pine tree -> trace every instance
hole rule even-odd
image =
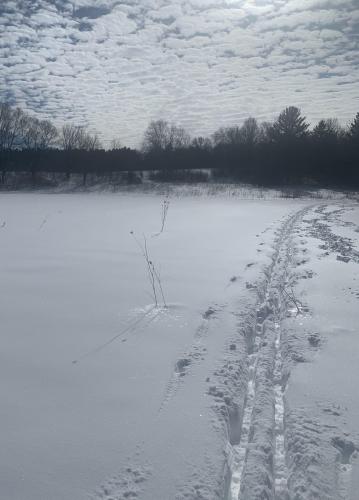
[[[286,138],[290,139],[303,137],[307,134],[307,130],[310,125],[306,122],[306,118],[302,116],[299,108],[292,106],[285,108],[280,114],[277,120],[272,127],[272,133],[273,139],[277,140],[282,138]]]
[[[320,140],[334,140],[339,138],[343,136],[344,132],[336,118],[331,118],[327,119],[323,119],[319,121],[312,131],[312,135],[315,139]]]
[[[349,130],[349,134],[351,138],[359,140],[359,112],[358,112],[355,117],[353,121],[350,125]]]

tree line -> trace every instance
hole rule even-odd
[[[82,173],[84,184],[89,173],[111,177],[116,172],[156,171],[156,178],[161,180],[196,179],[194,171],[201,169],[210,169],[215,177],[265,185],[302,184],[315,184],[323,186],[359,187],[359,112],[347,127],[342,127],[336,118],[322,119],[312,129],[299,108],[292,106],[285,108],[273,122],[259,122],[253,117],[248,118],[239,126],[220,127],[209,137],[191,137],[185,129],[163,120],[151,121],[144,133],[142,147],[138,150],[121,146],[118,140],[113,141],[110,148],[105,151],[97,134],[89,132],[86,127],[67,124],[58,129],[48,120],[41,120],[5,103],[0,103],[0,159],[1,181],[5,185],[8,172],[30,172],[34,180],[39,172],[50,172],[63,173],[68,179],[72,173]],[[128,174],[127,179],[136,178]]]

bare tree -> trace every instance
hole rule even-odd
[[[26,115],[22,121],[22,138],[24,146],[28,149],[38,149],[40,146],[40,139],[41,135],[40,122],[37,118],[30,116]]]
[[[175,125],[170,125],[167,121],[161,120],[151,121],[144,134],[143,149],[146,152],[176,149],[190,146],[190,137],[184,128],[178,127]]]
[[[222,127],[217,130],[213,135],[213,143],[216,145],[253,145],[259,140],[260,134],[259,126],[255,118],[249,117],[243,123],[242,127],[235,126],[227,127]]]
[[[7,149],[7,145],[9,132],[11,128],[12,113],[10,106],[4,103],[0,103],[0,149],[2,150]]]
[[[114,150],[121,149],[122,147],[122,146],[121,142],[119,138],[114,138],[113,140],[112,138],[111,145],[111,149]]]
[[[92,135],[84,130],[83,129],[79,142],[79,149],[83,149],[87,151],[93,151],[97,149],[101,149],[102,145],[99,138],[97,134]]]
[[[214,145],[218,146],[219,145],[235,145],[241,143],[241,132],[239,126],[233,126],[231,127],[222,127],[215,131],[212,137]]]
[[[27,122],[27,116],[20,108],[16,108],[13,112],[13,116],[12,133],[10,142],[9,146],[10,148],[15,147],[21,147],[23,144],[24,127]]]
[[[98,136],[97,133],[93,134],[93,135],[87,131],[85,127],[81,126],[76,126],[72,124],[68,124],[63,126],[61,131],[60,140],[61,147],[65,150],[85,150],[89,151],[91,150],[100,149],[102,145]]]
[[[260,135],[259,125],[256,119],[252,117],[248,117],[244,122],[240,130],[240,142],[248,146],[252,146],[257,143]]]
[[[258,142],[263,143],[267,143],[271,141],[272,139],[272,131],[273,123],[266,121],[263,122],[259,124],[258,135]]]
[[[14,109],[10,109],[8,116],[8,127],[6,135],[5,145],[5,149],[11,149],[15,147],[21,147],[23,140],[23,126],[26,121],[28,117],[19,107]]]
[[[146,130],[144,135],[143,144],[143,148],[145,152],[163,150],[167,148],[169,144],[169,125],[167,121],[161,120],[151,121]]]
[[[209,150],[212,148],[212,144],[211,139],[200,136],[194,138],[191,143],[191,146],[197,149],[205,150]]]
[[[47,149],[54,145],[55,141],[58,136],[58,132],[56,127],[48,120],[42,120],[39,124],[39,147],[42,149]]]
[[[89,151],[93,151],[102,147],[100,140],[97,134],[92,134],[88,132],[84,127],[71,125],[65,125],[62,130],[62,134],[61,138],[62,146],[66,151],[70,152],[76,150]],[[86,185],[89,168],[88,160],[82,163],[83,180],[83,184]],[[71,178],[69,170],[67,173],[67,179]]]
[[[31,149],[46,149],[52,145],[57,135],[57,131],[53,124],[48,120],[41,121],[25,113],[19,108],[12,109],[8,104],[1,104],[0,105],[0,149],[24,148]]]
[[[169,141],[168,148],[175,149],[184,148],[189,147],[191,140],[190,136],[186,131],[184,128],[176,126],[177,125],[171,125],[169,135]]]
[[[83,134],[83,127],[79,126],[76,126],[72,124],[67,124],[62,127],[60,139],[60,143],[62,148],[67,151],[78,149],[80,149],[79,144],[81,143]]]
[[[20,108],[12,109],[9,105],[4,103],[0,103],[0,150],[10,149],[16,145],[19,141],[19,137],[21,130],[21,123],[26,115],[22,111]]]

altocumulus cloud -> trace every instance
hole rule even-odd
[[[2,0],[0,6],[0,59],[1,66],[0,99],[18,105],[42,118],[49,118],[58,124],[69,122],[86,125],[100,132],[105,142],[119,136],[126,145],[139,145],[143,131],[151,119],[165,118],[185,127],[193,134],[210,134],[219,126],[237,124],[250,115],[269,120],[288,104],[300,106],[312,122],[322,117],[336,116],[345,124],[359,109],[359,10],[355,0],[128,0]]]

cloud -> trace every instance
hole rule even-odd
[[[120,137],[124,144],[139,145],[144,130],[151,119],[164,118],[184,126],[193,134],[210,134],[219,126],[239,123],[251,114],[265,120],[273,118],[287,105],[299,105],[313,123],[321,117],[336,116],[345,124],[358,109],[359,57],[359,13],[354,0],[289,0],[284,3],[279,0],[135,0],[124,3],[115,0],[2,0],[0,7],[0,63],[3,67],[0,85],[0,99],[15,103],[43,118],[49,118],[59,125],[69,121],[97,129],[108,144],[113,137]]]

